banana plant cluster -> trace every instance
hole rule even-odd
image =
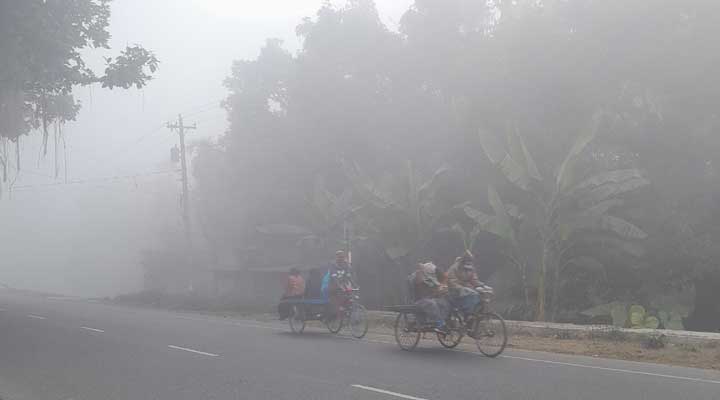
[[[503,141],[484,131],[480,132],[481,144],[487,157],[506,179],[527,194],[531,204],[527,210],[519,210],[516,206],[505,203],[492,184],[488,189],[488,201],[495,214],[489,215],[467,205],[463,207],[465,214],[476,223],[475,231],[489,232],[505,240],[511,249],[508,255],[512,262],[523,270],[528,265],[538,267],[536,310],[536,320],[547,320],[548,288],[552,282],[553,309],[557,303],[559,282],[565,269],[573,267],[602,269],[602,263],[586,255],[580,257],[570,250],[583,238],[583,232],[605,233],[611,239],[610,243],[641,240],[647,236],[645,232],[630,222],[610,213],[623,204],[621,196],[649,183],[637,169],[611,170],[589,175],[580,170],[578,160],[597,134],[603,119],[603,114],[599,112],[593,116],[590,125],[579,134],[553,176],[542,175],[523,139],[517,130],[510,130]],[[541,242],[539,255],[529,254],[523,251],[519,230],[521,226],[534,232]]]
[[[436,223],[446,210],[438,210],[436,199],[439,183],[450,170],[449,166],[441,166],[427,179],[420,178],[411,161],[407,161],[405,174],[391,178],[391,185],[383,185],[381,181],[372,179],[355,163],[344,161],[345,173],[362,203],[368,205],[368,217],[375,234],[379,235],[388,257],[396,262],[412,253],[417,252],[428,244],[436,227]],[[402,190],[391,190],[389,186],[397,188]]]
[[[296,245],[303,248],[318,249],[328,251],[342,247],[344,238],[343,229],[353,221],[357,213],[362,207],[357,205],[354,201],[352,188],[348,188],[338,195],[334,194],[326,188],[323,180],[319,175],[315,181],[312,193],[306,197],[306,209],[309,213],[309,223],[305,225],[283,224],[271,224],[261,225],[256,228],[260,233],[273,236],[287,236],[297,238]]]

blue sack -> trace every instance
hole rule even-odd
[[[328,299],[329,297],[329,288],[331,276],[330,270],[328,270],[324,275],[322,279],[321,288],[321,293],[324,299]]]

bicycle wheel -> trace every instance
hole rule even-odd
[[[325,320],[325,324],[327,328],[331,333],[336,334],[340,332],[342,330],[344,321],[344,315],[336,315],[334,318]]]
[[[363,305],[359,304],[353,304],[349,316],[349,324],[351,329],[351,333],[353,337],[359,339],[363,338],[366,334],[368,330],[368,324],[367,311]]]
[[[302,308],[297,305],[293,305],[291,309],[291,313],[288,319],[291,330],[294,333],[299,334],[303,332],[305,328],[306,323],[304,317],[304,313],[302,310]]]
[[[399,313],[396,319],[394,327],[394,334],[396,341],[400,348],[407,351],[411,351],[418,345],[421,335],[419,328],[418,330],[419,325],[415,314]]]
[[[437,337],[441,345],[446,348],[454,348],[459,345],[464,335],[463,322],[459,315],[453,312],[448,319],[446,324],[447,334],[437,333]]]
[[[507,344],[508,339],[506,326],[502,317],[494,313],[479,313],[475,314],[472,332],[472,336],[475,341],[479,351],[486,356],[493,358],[501,354],[504,350]]]

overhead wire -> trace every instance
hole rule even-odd
[[[151,137],[156,135],[160,130],[166,128],[166,123],[153,129],[140,137],[134,142],[119,151],[114,153],[107,157],[104,161],[108,162],[113,160],[129,151]],[[196,111],[193,113],[185,115],[187,116],[192,116],[216,110],[222,110],[219,100],[214,100],[191,108],[190,111]],[[216,104],[219,106],[205,109],[203,108]]]
[[[24,185],[14,186],[12,190],[22,190],[40,187],[49,187],[90,183],[106,182],[121,179],[134,178],[161,173],[178,172],[176,171],[157,171],[146,174],[141,174],[122,176],[114,176],[100,179],[82,180],[69,180],[65,182],[57,182],[35,185]],[[90,162],[92,166],[96,166],[101,162],[106,163],[111,162],[130,151],[150,138],[157,135],[161,130],[167,127],[166,123],[155,127],[143,134],[134,141],[109,155],[101,159],[97,158]],[[221,106],[222,99],[216,99],[188,108],[181,112],[189,117],[217,110],[223,110]],[[25,169],[21,169],[18,173],[25,173],[55,179],[50,175]],[[216,116],[199,120],[199,122],[205,122],[219,120],[222,116]],[[162,141],[165,143],[174,136],[169,136]],[[136,155],[145,154],[147,150],[136,153]],[[226,117],[223,114],[222,118]]]
[[[188,109],[182,110],[181,113],[185,113],[192,112],[198,109],[203,108],[207,106],[213,105],[217,105],[220,109],[221,102],[225,99],[215,99],[210,101],[209,101],[199,105],[193,107]]]
[[[30,169],[27,167],[22,168],[18,170],[16,166],[14,164],[10,163],[7,165],[14,170],[19,174],[28,174],[43,177],[52,179],[56,179],[54,176],[34,170]]]
[[[119,182],[124,180],[157,175],[177,173],[179,170],[165,170],[161,171],[156,171],[127,175],[120,175],[98,178],[72,180],[65,182],[56,182],[40,184],[22,185],[14,186],[12,190],[14,191],[41,188],[77,185],[98,183],[115,182]]]

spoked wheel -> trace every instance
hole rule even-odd
[[[394,333],[396,341],[400,348],[407,351],[412,351],[418,345],[421,335],[419,329],[419,323],[415,314],[400,313],[395,320]]]
[[[508,339],[506,326],[502,317],[494,313],[477,313],[474,318],[472,336],[475,341],[479,351],[486,356],[491,358],[496,357],[503,352],[507,344]]]
[[[331,333],[336,334],[340,332],[343,327],[344,317],[344,316],[339,313],[334,318],[330,319],[326,319],[325,324],[328,329]]]
[[[443,347],[450,348],[454,348],[459,345],[464,335],[463,323],[460,317],[454,312],[448,319],[446,325],[447,334],[437,333],[438,340]]]
[[[368,324],[367,311],[363,305],[359,304],[353,304],[349,316],[349,324],[351,329],[351,333],[353,337],[359,339],[363,338],[366,334],[368,330]]]
[[[292,332],[299,334],[303,332],[306,324],[302,308],[294,304],[291,309],[291,313],[288,319],[290,327]]]

